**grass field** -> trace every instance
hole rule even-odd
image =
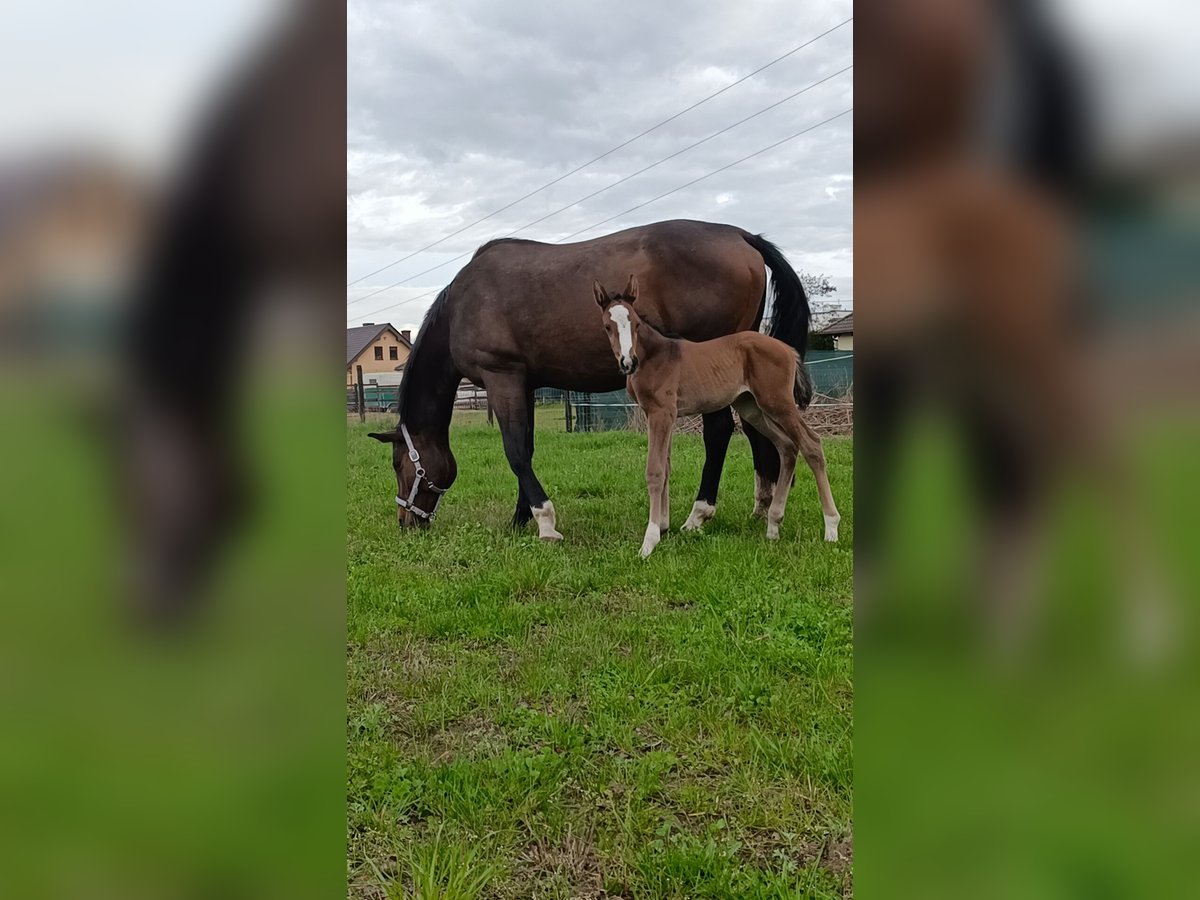
[[[644,490],[645,436],[631,433],[565,434],[549,408],[540,422],[535,466],[557,509],[563,545],[543,545],[532,528],[516,535],[507,528],[516,492],[496,431],[472,419],[452,431],[460,475],[428,532],[396,534],[391,458],[357,421],[348,427],[348,873],[351,896],[406,898],[755,898],[842,897],[850,890],[852,748],[852,442],[841,438],[826,441],[832,485],[843,516],[840,544],[825,545],[814,484],[806,469],[798,477],[778,544],[765,541],[763,522],[751,519],[752,473],[747,444],[737,436],[726,468],[717,516],[700,536],[677,531],[691,506],[704,452],[699,437],[678,436],[674,445],[671,532],[647,562],[637,558],[648,507]]]

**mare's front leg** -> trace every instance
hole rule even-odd
[[[675,412],[666,410],[654,410],[647,413],[648,431],[648,453],[646,471],[646,481],[650,504],[649,520],[641,550],[642,559],[648,557],[657,545],[665,528],[666,516],[663,505],[666,494],[667,470],[669,465],[670,443],[675,420]]]
[[[520,493],[527,499],[532,516],[537,522],[541,539],[549,541],[561,541],[564,537],[556,529],[556,517],[554,507],[532,469],[532,405],[527,400],[529,393],[523,377],[517,376],[484,376],[485,387],[492,402],[502,435],[505,452],[512,470],[517,477]]]

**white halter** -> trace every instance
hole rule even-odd
[[[415,464],[415,477],[407,500],[396,495],[396,502],[399,507],[409,510],[413,514],[427,521],[431,521],[436,512],[441,499],[449,488],[441,488],[425,477],[425,469],[421,466],[419,453],[415,448],[405,424],[401,423],[400,429],[408,450],[409,459]],[[415,506],[415,499],[420,489],[422,480],[428,489],[437,494],[432,511],[426,512]]]

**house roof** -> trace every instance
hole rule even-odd
[[[368,324],[346,329],[346,352],[347,356],[346,367],[350,366],[356,358],[384,332],[390,330],[396,337],[400,344],[411,350],[413,345],[401,335],[399,331],[388,323],[381,323],[377,324]]]
[[[840,335],[853,334],[853,312],[834,321],[825,327],[817,331],[818,334],[833,335]]]

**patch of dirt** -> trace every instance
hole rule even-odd
[[[462,754],[487,755],[505,748],[508,744],[507,734],[496,723],[479,714],[473,714],[448,724],[444,729],[433,732],[419,742],[430,751],[433,761],[439,764],[448,762]]]
[[[569,886],[571,900],[603,900],[612,896],[605,891],[603,885],[602,864],[594,843],[594,830],[576,834],[569,827],[566,835],[557,841],[539,840],[525,848],[519,857],[519,877],[535,884],[553,882]]]

